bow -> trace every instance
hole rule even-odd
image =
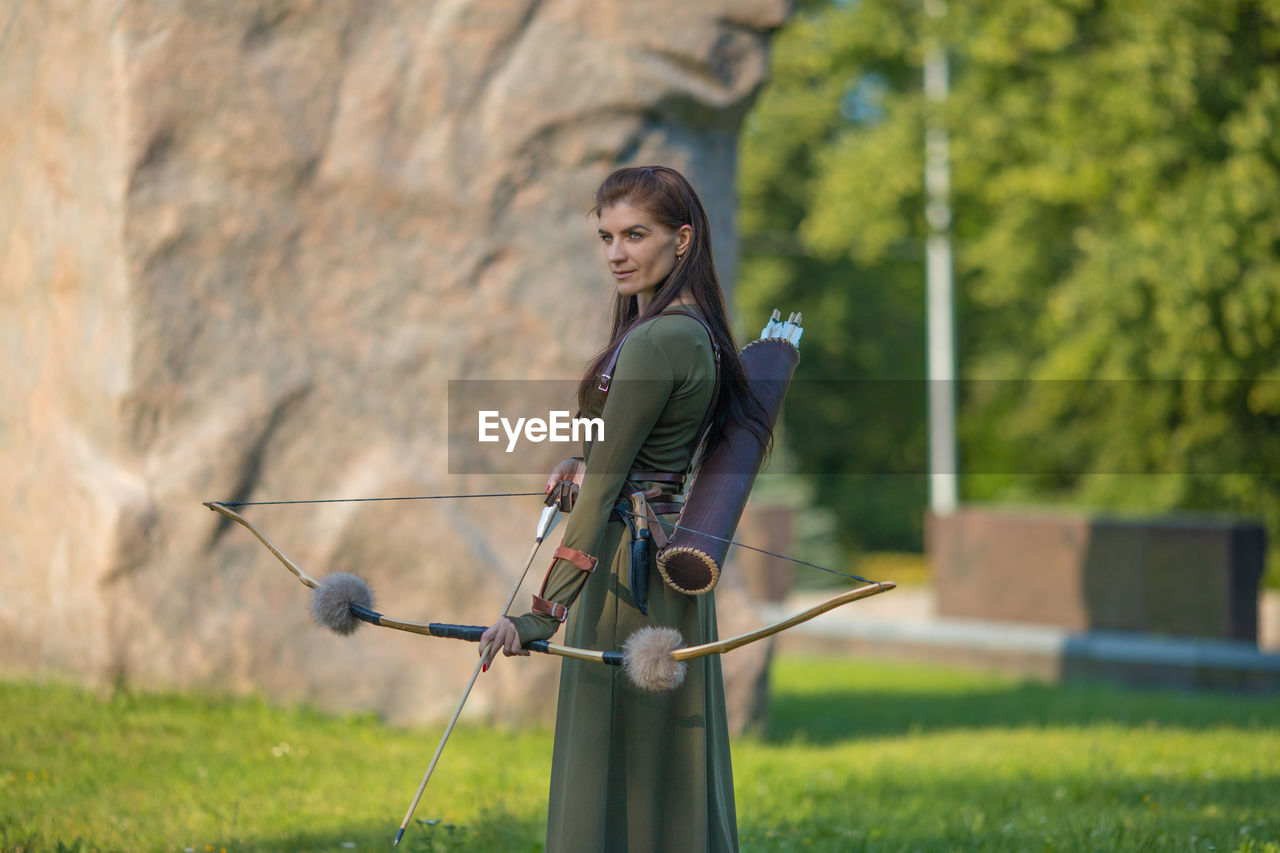
[[[777,622],[730,638],[686,647],[678,632],[669,628],[647,628],[637,631],[624,645],[622,652],[586,649],[538,640],[524,644],[525,649],[546,654],[622,667],[636,685],[647,690],[668,690],[682,683],[686,661],[715,654],[722,654],[777,634],[845,604],[895,589],[895,583],[870,581]],[[416,634],[478,642],[486,627],[412,621],[387,616],[374,610],[367,585],[356,576],[345,573],[334,573],[319,581],[305,572],[254,524],[222,502],[205,501],[206,507],[244,526],[302,583],[313,590],[311,610],[317,621],[341,634],[350,634],[361,622]]]

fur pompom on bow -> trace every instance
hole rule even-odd
[[[352,604],[370,611],[373,607],[373,595],[367,583],[356,575],[344,572],[335,572],[324,577],[313,591],[309,603],[311,614],[317,623],[341,635],[351,635],[362,622],[353,615]]]
[[[675,689],[683,683],[687,668],[686,664],[673,658],[671,653],[683,645],[683,638],[676,629],[665,627],[649,627],[637,630],[624,642],[622,668],[630,680],[640,689],[651,692],[662,692]]]

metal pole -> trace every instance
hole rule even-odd
[[[950,239],[951,212],[949,204],[949,143],[945,126],[935,111],[926,124],[925,155],[926,216],[929,227],[926,250],[929,456],[930,508],[935,515],[949,515],[957,506],[957,462],[952,258]],[[945,51],[937,35],[926,33],[924,92],[927,101],[938,106],[945,102],[948,90],[948,69]],[[946,0],[925,0],[925,17],[937,21],[946,14]]]

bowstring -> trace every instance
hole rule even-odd
[[[360,502],[433,500],[452,499],[542,496],[546,493],[530,492],[516,493],[491,493],[415,496],[362,498],[263,501],[218,501],[221,505],[229,507]],[[681,530],[734,546],[867,584],[878,584],[879,582],[854,574],[830,568],[798,558],[775,552],[677,524],[670,535]],[[647,517],[630,510],[622,510],[627,515],[636,518]]]
[[[390,497],[327,499],[260,501],[217,501],[221,505],[229,507],[275,505],[308,504],[351,502],[406,501],[475,498],[545,496],[545,493],[531,492],[524,493],[491,493]]]

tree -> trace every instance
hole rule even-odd
[[[962,492],[966,499],[1060,502],[1130,510],[1229,510],[1264,517],[1275,549],[1280,537],[1280,133],[1280,4],[1243,0],[1199,1],[1012,0],[999,4],[951,0],[935,34],[949,47],[952,91],[940,114],[950,133],[960,366]],[[812,357],[834,376],[862,379],[918,379],[922,374],[923,125],[929,108],[920,92],[924,19],[921,2],[809,3],[777,39],[773,79],[746,125],[741,172],[744,302],[817,305]],[[873,413],[849,401],[789,406],[787,425],[803,467],[818,472],[844,458],[843,474],[908,470],[923,459],[923,407]],[[864,485],[828,473],[818,496],[850,520],[849,544],[877,541],[877,517],[857,508]],[[875,494],[912,494],[893,511],[917,518],[924,492],[897,485]]]
[[[923,290],[915,247],[891,238],[878,252],[853,254],[847,245],[832,247],[811,232],[814,206],[832,172],[833,161],[854,146],[876,151],[875,134],[898,126],[883,120],[879,95],[918,77],[918,70],[888,49],[878,67],[872,62],[881,43],[849,9],[820,6],[802,10],[775,41],[772,76],[744,130],[739,186],[743,260],[738,293],[744,316],[764,316],[773,306],[804,309],[804,355],[787,402],[785,428],[800,471],[812,474],[817,501],[837,512],[845,546],[918,550],[926,482],[921,475],[925,449],[924,400],[918,392],[924,369],[921,317]],[[907,191],[921,167],[916,145],[894,152],[916,158],[913,175],[901,178],[899,189]],[[905,44],[906,29],[897,29],[899,47]],[[844,169],[841,180],[858,178]]]

